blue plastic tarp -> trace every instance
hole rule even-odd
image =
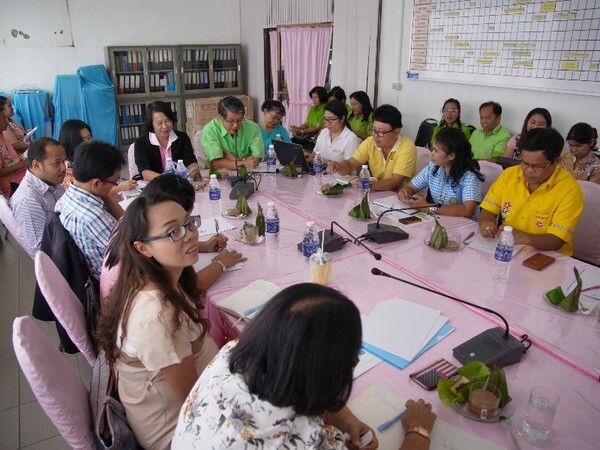
[[[116,146],[118,144],[117,133],[117,115],[115,101],[114,87],[106,70],[103,65],[92,65],[78,68],[77,73],[81,81],[84,116],[83,120],[91,126],[94,139],[99,139],[110,143]]]
[[[57,75],[55,79],[52,102],[54,109],[54,125],[53,138],[58,139],[61,127],[64,122],[71,119],[85,120],[81,90],[81,82],[79,76],[75,75]]]
[[[43,90],[20,90],[14,92],[13,101],[13,105],[15,109],[21,116],[23,121],[22,126],[27,130],[37,127],[37,129],[33,135],[32,140],[45,136],[46,126],[46,121],[50,119],[48,113],[48,92]]]

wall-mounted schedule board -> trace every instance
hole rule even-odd
[[[585,94],[600,95],[600,0],[567,0],[559,1],[531,0],[414,0],[411,36],[411,50],[409,68],[411,78],[478,84]]]

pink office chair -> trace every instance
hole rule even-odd
[[[416,147],[417,152],[416,173],[419,173],[422,169],[426,167],[431,160],[431,152],[428,148],[424,147]]]
[[[7,229],[7,233],[4,239],[8,239],[8,232],[12,235],[20,246],[25,250],[27,247],[25,241],[25,239],[21,233],[21,231],[13,215],[9,204],[7,200],[4,196],[0,195],[0,219],[3,223]]]
[[[600,185],[592,182],[584,181],[578,181],[583,192],[584,202],[584,208],[579,220],[574,236],[573,247],[574,252],[573,256],[576,258],[594,265],[600,266],[600,241],[598,238],[598,232],[600,229]]]
[[[487,193],[490,187],[503,171],[503,167],[498,164],[487,161],[478,161],[480,166],[480,172],[485,175],[485,181],[483,182],[481,190],[482,198],[483,199]]]
[[[88,389],[78,374],[39,327],[35,324],[30,316],[15,318],[13,325],[13,346],[21,368],[30,385],[33,392],[42,408],[71,448],[84,450],[95,449],[96,445],[91,429],[91,419]]]
[[[55,317],[67,332],[71,340],[84,355],[91,367],[98,358],[94,344],[88,332],[84,310],[81,303],[54,263],[45,252],[40,251],[35,255],[34,266],[37,281],[40,289]]]

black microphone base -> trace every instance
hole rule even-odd
[[[334,232],[327,230],[323,230],[318,233],[319,237],[320,244],[322,243],[325,252],[334,252],[342,249],[345,244],[346,244],[347,240],[340,235]]]
[[[323,230],[318,232],[319,242],[319,247],[320,249],[322,244],[324,252],[328,252],[331,253],[342,249],[344,245],[349,241],[340,235],[334,232],[332,233],[328,230]],[[297,244],[298,251],[302,251],[302,242]],[[325,240],[323,245],[323,239]]]
[[[231,186],[233,186],[229,196],[230,200],[236,200],[240,194],[247,199],[255,192],[255,187],[253,182],[243,182],[239,181]]]
[[[378,228],[376,223],[370,223],[367,227],[367,233],[369,237],[369,240],[373,241],[379,244],[393,242],[401,240],[408,239],[409,234],[399,228],[395,226],[383,224],[379,224]]]
[[[504,338],[505,330],[499,327],[496,327],[485,331],[453,349],[453,356],[462,363],[465,364],[471,361],[480,361],[489,366],[495,359],[501,367],[505,367],[520,362],[526,350],[523,343],[513,336],[509,334],[508,340]]]

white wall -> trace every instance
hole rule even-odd
[[[100,0],[2,0],[2,13],[0,17],[0,62],[0,91],[8,92],[20,87],[34,86],[52,92],[56,74],[74,74],[81,65],[106,64],[104,47],[119,45],[198,44],[207,43],[224,44],[241,42],[240,21],[240,0]],[[54,23],[47,23],[53,17],[44,16],[42,5],[47,2],[61,8],[63,16]],[[67,34],[61,43],[52,38],[59,29],[72,34],[72,42]],[[21,30],[29,35],[31,39],[13,38],[9,32],[13,29]]]
[[[404,133],[414,139],[420,122],[429,116],[439,120],[441,115],[440,110],[445,99],[452,97],[456,98],[461,102],[462,108],[461,120],[479,127],[478,106],[485,101],[492,100],[499,102],[503,107],[503,124],[514,133],[519,132],[526,114],[535,107],[545,107],[552,113],[553,125],[564,137],[572,125],[578,122],[587,122],[600,129],[600,120],[598,113],[600,106],[600,97],[506,88],[469,85],[454,83],[423,81],[414,81],[406,79],[409,58],[412,0],[383,0],[383,11],[381,35],[378,104],[390,103],[398,107],[403,115]],[[402,83],[401,91],[392,90],[392,83],[398,81]]]

